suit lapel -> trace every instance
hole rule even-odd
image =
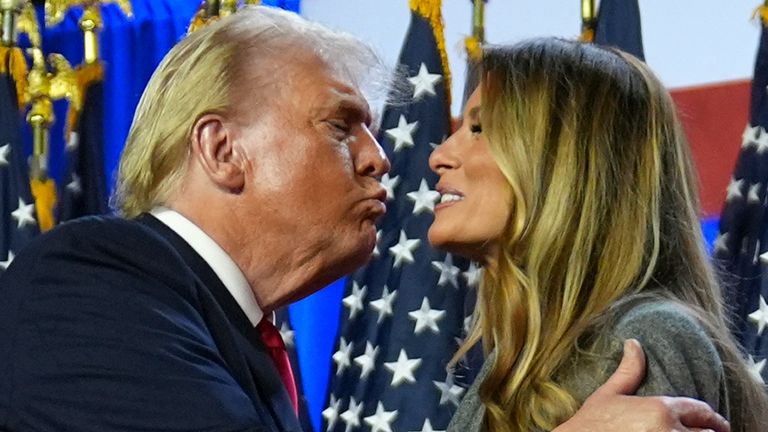
[[[231,294],[205,260],[178,234],[152,215],[146,214],[139,217],[137,221],[149,227],[166,239],[188,265],[221,310],[217,313],[213,311],[205,311],[205,315],[214,319],[206,319],[213,334],[226,335],[237,344],[237,355],[226,355],[230,351],[219,338],[215,338],[235,377],[254,400],[254,404],[265,417],[275,422],[274,427],[280,431],[301,431],[298,420],[293,411],[292,404],[273,362],[262,342],[258,333]],[[224,315],[225,319],[216,319],[215,315]]]

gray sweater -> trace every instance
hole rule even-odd
[[[628,311],[611,331],[602,346],[603,352],[593,356],[579,355],[569,360],[555,380],[563,386],[581,403],[605,381],[617,367],[622,355],[624,339],[637,338],[643,347],[647,360],[647,375],[636,394],[644,396],[651,395],[687,396],[705,401],[717,411],[728,418],[729,411],[723,365],[714,344],[702,327],[685,309],[672,302],[657,301],[639,304]],[[479,431],[483,420],[485,410],[478,394],[478,387],[489,371],[493,360],[493,352],[485,362],[477,378],[462,401],[448,428],[449,432],[464,432]]]

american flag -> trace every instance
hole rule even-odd
[[[386,106],[383,114],[380,140],[392,164],[392,171],[381,179],[388,191],[388,213],[379,225],[377,245],[372,262],[349,278],[343,303],[340,336],[333,359],[331,391],[327,407],[322,413],[324,430],[340,432],[363,431],[383,432],[402,431],[438,431],[446,428],[464,392],[463,377],[446,371],[447,363],[457,349],[457,339],[462,337],[467,319],[465,303],[469,285],[477,285],[481,270],[454,256],[436,251],[429,246],[426,235],[439,194],[433,190],[437,178],[429,169],[427,161],[431,152],[450,132],[450,78],[445,62],[439,1],[411,1],[411,20],[399,61],[410,82],[409,103]]]
[[[30,190],[29,173],[24,154],[24,148],[21,136],[22,117],[19,109],[16,83],[11,72],[15,69],[14,62],[24,62],[24,56],[18,47],[0,47],[0,231],[0,273],[8,266],[18,251],[33,237],[40,232],[36,218],[34,202]]]
[[[108,210],[103,151],[104,142],[103,123],[104,90],[103,77],[103,66],[99,63],[82,65],[77,71],[81,82],[87,83],[84,87],[84,94],[82,110],[74,114],[74,124],[70,124],[65,149],[65,173],[60,185],[57,218],[60,222],[91,214],[105,214]]]
[[[714,246],[714,255],[717,261],[725,270],[725,299],[732,315],[734,334],[747,353],[754,373],[765,381],[768,376],[768,370],[765,366],[768,359],[768,303],[768,224],[768,197],[766,190],[768,177],[768,31],[763,23],[753,80],[749,123],[743,134],[740,154],[728,188],[720,221],[720,232]]]
[[[644,61],[644,53],[641,28],[641,20],[638,0],[601,0],[595,31],[595,43],[600,45],[616,47],[637,57]]]

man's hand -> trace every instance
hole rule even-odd
[[[730,427],[727,421],[703,402],[688,398],[674,397],[648,397],[628,396],[635,392],[645,375],[645,357],[638,341],[632,339],[625,341],[623,358],[618,368],[606,383],[595,391],[571,419],[556,428],[553,432],[619,431],[624,432],[692,432],[699,431],[730,432]]]

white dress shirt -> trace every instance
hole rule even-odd
[[[194,223],[176,211],[163,207],[156,207],[150,213],[183,238],[208,264],[230,293],[254,327],[260,322],[264,314],[254,296],[250,286],[242,272],[232,259],[216,242]]]

